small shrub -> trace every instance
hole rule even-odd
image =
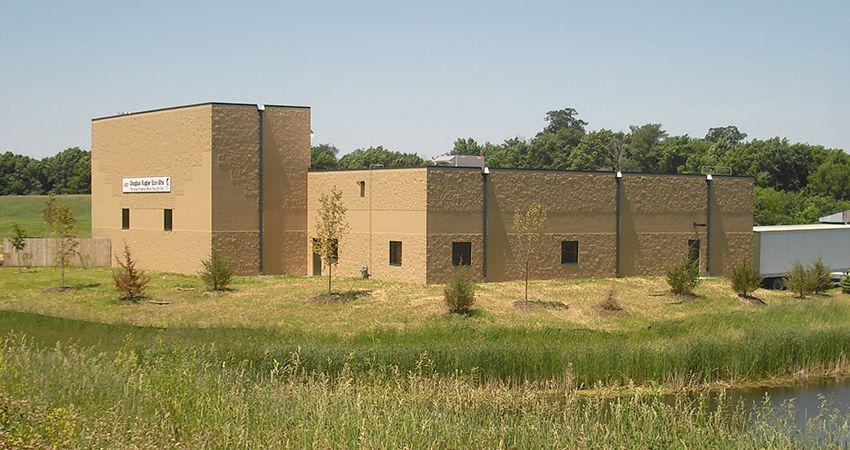
[[[797,260],[792,268],[788,271],[788,275],[784,279],[784,281],[786,288],[796,294],[800,298],[805,298],[805,295],[813,292],[812,279],[809,274],[809,271]]]
[[[845,273],[839,285],[841,289],[842,293],[849,294],[850,294],[850,274],[846,273]]]
[[[741,264],[733,269],[731,282],[733,290],[744,297],[749,297],[752,292],[759,288],[763,280],[753,265],[747,262],[742,262]]]
[[[123,294],[122,299],[129,300],[133,300],[140,297],[150,280],[149,278],[145,277],[143,271],[135,269],[136,262],[132,258],[128,244],[124,242],[124,256],[123,260],[116,255],[115,257],[118,267],[113,270],[113,277],[117,290]]]
[[[832,283],[830,273],[830,268],[824,265],[822,258],[818,258],[808,269],[808,275],[810,279],[812,291],[816,294],[821,294],[832,287]]]
[[[667,268],[666,280],[671,289],[674,294],[692,294],[694,290],[699,283],[699,261],[691,257],[691,249],[687,249],[680,261],[676,265]]]
[[[219,251],[213,248],[209,259],[202,261],[203,269],[199,274],[208,289],[216,291],[224,290],[229,284],[233,275],[233,268],[229,261],[222,257]]]
[[[451,313],[459,313],[468,312],[471,308],[474,302],[474,290],[475,286],[472,280],[470,267],[465,265],[459,265],[454,268],[451,281],[444,287],[444,294],[446,303]]]
[[[598,304],[596,306],[600,309],[609,312],[617,312],[622,311],[623,308],[620,306],[616,299],[616,284],[612,283],[607,290],[605,298]]]

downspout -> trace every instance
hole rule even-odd
[[[615,176],[616,184],[616,266],[615,270],[617,279],[621,277],[620,265],[621,255],[621,208],[622,172],[618,171]]]
[[[488,198],[487,193],[488,189],[487,180],[488,182],[489,169],[485,166],[482,171],[483,200],[482,241],[482,277],[485,282],[487,279],[487,248],[488,226]]]
[[[712,174],[706,174],[707,194],[707,204],[706,227],[706,274],[711,275],[710,265],[711,243],[711,222],[712,188]]]
[[[259,104],[257,105],[259,120],[258,159],[258,240],[259,249],[258,254],[258,261],[259,273],[263,275],[263,261],[264,257],[263,250],[263,226],[264,220],[263,213],[264,209],[263,184],[263,119],[264,105]]]

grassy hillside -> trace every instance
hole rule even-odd
[[[831,294],[798,301],[787,292],[759,290],[755,293],[767,305],[754,305],[735,296],[725,279],[708,279],[697,288],[697,297],[671,297],[663,278],[630,278],[616,281],[615,297],[624,310],[617,314],[600,312],[594,307],[605,297],[612,280],[559,280],[531,282],[529,306],[515,303],[523,297],[522,282],[490,283],[477,287],[475,311],[470,317],[446,314],[441,287],[358,279],[339,279],[336,284],[338,290],[360,293],[357,299],[343,303],[316,303],[310,300],[324,291],[324,278],[281,276],[237,277],[232,292],[206,293],[196,277],[154,272],[146,300],[136,303],[119,302],[108,269],[71,269],[67,274],[68,283],[78,287],[70,292],[49,292],[60,280],[55,268],[41,268],[22,273],[10,266],[0,271],[0,310],[78,321],[40,325],[42,319],[23,319],[13,314],[0,317],[0,330],[24,331],[49,347],[57,342],[77,341],[89,346],[99,342],[113,351],[129,332],[147,346],[160,338],[175,339],[193,344],[214,343],[218,349],[263,368],[298,351],[306,369],[337,374],[347,364],[388,364],[412,371],[426,354],[439,373],[474,372],[484,379],[553,381],[577,387],[614,383],[712,382],[722,380],[759,382],[776,377],[791,377],[803,367],[812,374],[825,371],[850,350],[850,297],[834,289]]]
[[[522,303],[523,282],[490,283],[479,286],[471,315],[446,314],[441,287],[350,278],[336,280],[336,290],[355,293],[351,301],[324,303],[313,300],[327,288],[323,278],[282,276],[235,277],[232,291],[205,293],[197,277],[153,272],[147,297],[138,302],[119,302],[108,268],[67,269],[67,282],[76,288],[57,293],[58,269],[0,267],[0,272],[0,412],[0,448],[476,448],[805,448],[814,441],[817,448],[838,448],[850,431],[849,424],[834,419],[828,402],[809,425],[810,436],[788,433],[794,426],[771,406],[749,413],[732,407],[723,395],[705,389],[847,375],[846,353],[850,352],[850,297],[836,290],[800,301],[787,292],[757,290],[755,294],[764,304],[736,297],[725,279],[707,279],[696,290],[696,296],[671,296],[663,278],[617,279],[614,298],[624,310],[613,315],[594,308],[604,298],[613,280],[556,280],[531,282],[529,304]],[[676,391],[673,401],[658,394]]]
[[[0,196],[0,239],[11,237],[11,222],[17,222],[26,228],[28,237],[45,237],[45,224],[42,218],[42,209],[48,196]],[[67,204],[73,208],[79,231],[79,237],[84,238],[91,237],[91,195],[64,195],[57,197],[57,204]]]

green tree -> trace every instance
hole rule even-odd
[[[513,230],[516,236],[517,246],[515,254],[518,262],[524,271],[525,279],[525,301],[528,301],[528,283],[529,277],[530,261],[533,255],[537,251],[542,235],[542,230],[546,228],[547,224],[547,218],[546,211],[537,203],[530,204],[525,212],[515,211],[513,225]]]
[[[43,215],[49,224],[50,235],[57,239],[57,248],[54,257],[54,261],[61,269],[61,288],[66,289],[65,278],[65,267],[71,266],[71,259],[76,252],[79,242],[76,238],[78,232],[73,209],[69,206],[65,204],[55,204],[55,198],[52,194],[47,201],[43,210]]]
[[[44,168],[48,183],[47,189],[57,194],[85,194],[90,193],[90,153],[77,147],[72,147],[44,160]]]
[[[26,249],[26,242],[25,240],[27,232],[26,228],[16,222],[11,223],[12,233],[10,243],[13,249],[15,250],[18,270],[20,273],[20,263],[22,255],[21,253]]]
[[[547,125],[543,131],[547,133],[556,133],[563,129],[573,129],[578,130],[584,133],[587,122],[577,118],[578,112],[573,108],[566,108],[560,110],[548,111],[545,118]]]
[[[797,294],[800,299],[805,298],[805,295],[814,292],[814,287],[812,284],[813,280],[808,271],[799,260],[795,260],[793,267],[789,269],[786,277],[784,277],[784,283],[787,289]]]
[[[444,288],[444,299],[451,313],[459,313],[468,312],[471,308],[474,302],[474,292],[475,286],[472,279],[470,266],[464,265],[459,265],[453,267],[452,279]]]
[[[617,170],[617,166],[612,158],[611,148],[616,138],[614,133],[610,130],[603,129],[585,134],[578,143],[566,157],[566,161],[558,161],[558,167],[567,170],[590,171],[602,171]],[[622,132],[618,135],[622,138]]]
[[[733,269],[731,282],[733,290],[742,296],[747,297],[753,292],[760,287],[763,280],[759,275],[758,270],[749,262],[745,261]]]
[[[341,243],[350,226],[345,219],[346,209],[342,202],[342,193],[333,185],[330,196],[323,194],[319,197],[320,206],[316,223],[316,236],[313,241],[313,252],[320,256],[324,265],[328,270],[328,294],[331,294],[332,267],[338,265],[338,255]]]
[[[704,139],[704,141],[715,143],[722,141],[724,141],[731,146],[736,146],[742,144],[746,138],[748,134],[740,132],[736,126],[731,125],[726,127],[722,127],[710,128]]]
[[[149,278],[144,276],[144,272],[135,268],[136,262],[132,257],[129,245],[125,240],[124,245],[123,260],[116,255],[115,258],[118,267],[113,270],[113,280],[118,291],[123,294],[122,299],[129,300],[133,300],[141,296],[143,292],[150,280]]]
[[[366,149],[358,149],[341,157],[338,163],[338,167],[344,169],[367,168],[371,165],[380,164],[386,167],[408,167],[428,165],[430,161],[427,162],[417,155],[412,153],[402,153],[388,150],[380,146]]]
[[[447,155],[461,155],[484,156],[482,153],[483,148],[472,138],[459,138],[454,142],[453,149]]]
[[[699,276],[699,260],[693,257],[695,249],[688,247],[677,264],[667,268],[666,280],[671,289],[674,294],[691,294],[696,287],[700,283]]]
[[[311,168],[316,169],[336,169],[338,166],[337,156],[339,151],[335,146],[328,144],[319,144],[321,145],[311,147]]]
[[[820,257],[810,265],[808,269],[808,278],[809,276],[813,294],[820,294],[831,288],[832,284],[830,272],[831,269],[823,263],[822,257]]]
[[[850,155],[847,154],[840,150],[834,150],[829,153],[825,161],[813,172],[809,175],[807,187],[810,193],[816,194],[833,198],[837,200],[850,200]]]
[[[639,171],[645,173],[660,173],[658,151],[659,145],[667,136],[667,132],[661,129],[661,124],[648,124],[641,126],[630,126],[631,133],[629,139],[629,152],[631,160],[635,163]]]
[[[225,290],[232,280],[234,271],[232,265],[214,245],[211,250],[209,259],[202,260],[202,269],[199,274],[207,289],[215,291],[220,291]]]

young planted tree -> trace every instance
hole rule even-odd
[[[817,294],[821,294],[832,287],[832,284],[830,272],[831,269],[823,263],[822,257],[819,257],[808,269],[808,273],[811,283],[813,293]]]
[[[799,260],[795,260],[793,267],[789,270],[787,275],[784,279],[785,286],[791,291],[798,295],[799,298],[805,298],[805,295],[812,293],[814,289],[811,278],[808,271]]]
[[[49,227],[50,235],[57,239],[57,248],[54,257],[54,261],[61,269],[61,288],[65,289],[65,267],[70,266],[73,255],[76,254],[79,242],[76,238],[78,232],[73,209],[69,206],[65,204],[55,204],[55,197],[51,194],[43,209],[43,217],[47,220]]]
[[[331,285],[332,267],[338,264],[338,255],[340,244],[349,227],[345,217],[347,209],[343,206],[341,201],[342,193],[333,185],[330,196],[323,194],[319,197],[320,207],[316,223],[316,236],[313,242],[313,252],[320,256],[324,265],[328,270],[328,294],[331,294]]]
[[[144,276],[144,272],[135,268],[136,261],[132,259],[132,257],[129,246],[125,240],[124,245],[123,259],[120,259],[116,254],[115,259],[119,267],[113,270],[113,279],[117,289],[122,295],[122,299],[129,300],[134,300],[140,296],[151,279]]]
[[[470,270],[470,266],[464,265],[459,265],[454,267],[451,281],[444,287],[444,295],[445,301],[451,313],[462,313],[469,312],[474,302],[474,291],[475,287]]]
[[[742,296],[747,297],[757,289],[759,288],[763,280],[760,276],[758,270],[750,263],[745,261],[733,269],[731,282],[733,290]]]
[[[234,271],[230,262],[229,263],[214,246],[211,251],[210,258],[202,261],[203,270],[199,273],[202,280],[208,288],[214,291],[220,291],[225,289],[229,284],[232,278]]]
[[[536,252],[542,237],[541,231],[546,227],[547,223],[546,211],[537,203],[530,204],[525,212],[516,211],[514,215],[513,231],[515,232],[518,242],[518,247],[515,254],[518,262],[524,270],[525,276],[525,301],[528,301],[528,290],[529,268],[532,255]]]
[[[688,247],[683,256],[678,263],[666,269],[666,280],[673,293],[678,295],[691,294],[699,283],[699,260],[694,258],[694,249]]]
[[[25,239],[27,231],[23,226],[16,222],[12,222],[12,234],[10,242],[16,254],[18,272],[21,272],[21,265],[22,253],[26,247]]]

